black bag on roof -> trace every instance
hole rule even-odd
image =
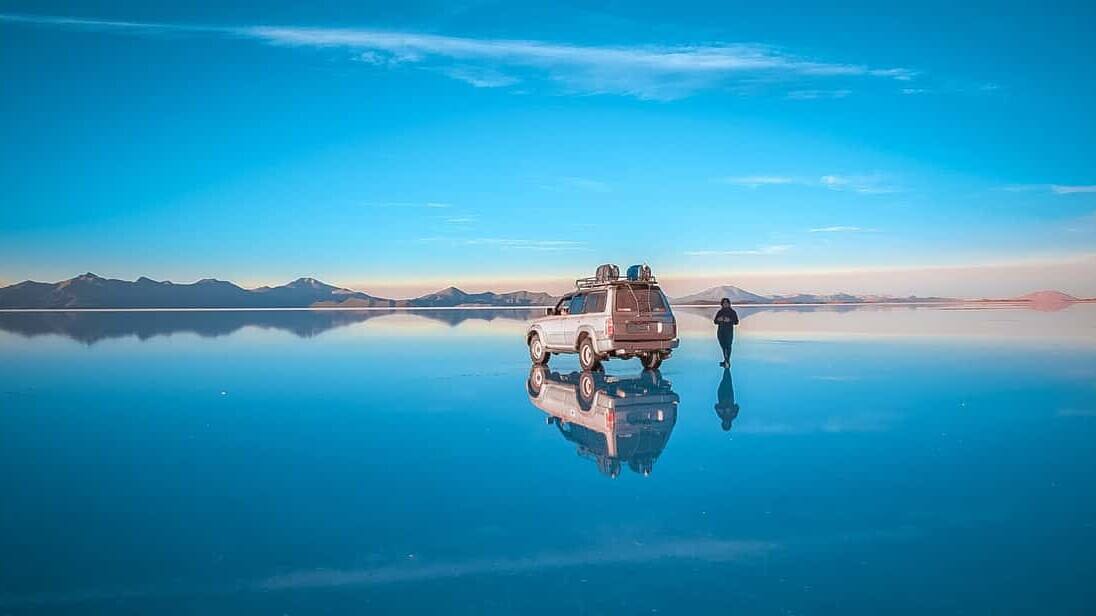
[[[602,264],[596,270],[595,277],[598,282],[605,282],[618,280],[620,276],[619,267],[613,264]]]

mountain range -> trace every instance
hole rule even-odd
[[[0,289],[0,309],[75,309],[168,308],[314,308],[336,307],[362,308],[534,307],[554,304],[559,298],[548,293],[525,291],[468,293],[453,286],[412,299],[389,299],[331,285],[312,278],[301,278],[281,286],[246,289],[230,282],[214,279],[203,279],[193,283],[179,284],[142,277],[134,281],[102,278],[90,272],[68,280],[52,283],[26,281]],[[675,305],[717,305],[725,296],[735,305],[764,304],[844,304],[954,302],[962,300],[940,297],[894,297],[878,295],[829,294],[759,295],[729,284],[670,300]],[[1041,291],[1009,300],[978,300],[1026,302],[1034,306],[1060,306],[1083,300],[1055,291]]]
[[[952,298],[911,296],[905,297],[894,297],[882,295],[856,295],[844,293],[830,294],[810,294],[802,293],[791,295],[759,295],[731,285],[725,285],[710,288],[695,294],[672,299],[671,303],[678,305],[718,305],[723,298],[728,298],[734,304],[847,304],[870,303],[907,303],[950,302],[961,301]]]
[[[142,277],[135,281],[108,279],[88,273],[57,283],[46,283],[27,281],[0,289],[0,308],[13,309],[159,308],[296,308],[319,307],[373,307],[392,308],[480,306],[536,306],[554,303],[554,298],[548,294],[523,291],[508,293],[467,293],[452,287],[414,299],[387,299],[327,284],[313,278],[301,278],[281,286],[246,289],[227,281],[206,278],[186,285]]]

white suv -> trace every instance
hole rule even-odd
[[[608,358],[640,358],[645,368],[656,370],[678,345],[675,319],[666,297],[646,267],[633,275],[638,265],[630,268],[628,278],[611,275],[616,266],[601,266],[598,277],[576,280],[576,290],[564,296],[555,307],[547,309],[547,315],[532,322],[525,334],[532,362],[538,365],[546,364],[552,353],[577,353],[582,370],[596,370]],[[602,268],[612,268],[606,276]]]

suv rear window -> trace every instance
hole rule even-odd
[[[644,285],[624,285],[617,288],[615,298],[615,312],[668,312],[668,307],[666,298],[658,287],[651,287]]]
[[[583,313],[583,308],[586,296],[581,294],[575,296],[571,301],[569,305],[569,314],[575,315]]]

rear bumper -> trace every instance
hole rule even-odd
[[[679,339],[672,339],[670,340],[611,340],[599,341],[599,351],[610,353],[628,353],[652,351],[669,351],[678,347],[679,343]]]

